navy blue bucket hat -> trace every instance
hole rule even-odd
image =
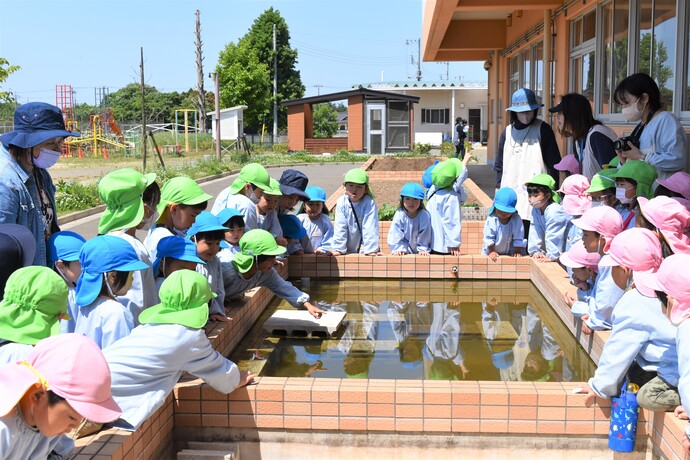
[[[286,238],[295,239],[301,239],[306,235],[306,231],[303,226],[300,220],[295,215],[289,214],[283,214],[278,217],[283,233]]]
[[[31,102],[22,105],[15,110],[14,117],[14,130],[1,136],[0,137],[0,142],[8,147],[12,145],[22,148],[30,148],[55,137],[78,137],[82,134],[66,130],[62,113],[59,108],[50,104],[41,102]]]
[[[283,172],[279,181],[281,191],[283,195],[293,195],[295,194],[299,196],[300,200],[305,201],[309,201],[309,195],[305,193],[308,183],[308,177],[299,171],[292,169],[288,169]]]
[[[535,93],[531,89],[525,88],[521,88],[513,93],[511,101],[511,106],[506,109],[506,111],[519,112],[525,112],[534,110],[543,106],[543,104],[538,104]]]

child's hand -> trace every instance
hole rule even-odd
[[[418,254],[419,255],[427,257],[431,255],[429,254],[431,253],[423,251],[419,251]]]
[[[589,385],[586,385],[586,387],[579,388],[575,388],[573,391],[574,394],[583,394],[587,395],[587,396],[584,401],[586,406],[590,406],[594,403],[596,399],[596,395]]]
[[[322,255],[327,254],[327,251],[325,251],[321,249],[316,249],[314,252],[315,255]]]
[[[381,252],[377,252],[366,253],[363,255],[372,256],[381,256],[385,255]]]
[[[466,167],[470,160],[471,161],[473,157],[471,151],[466,151],[466,152],[462,161],[463,165],[464,166]]]
[[[488,255],[491,260],[495,262],[496,262],[499,256],[499,254],[495,251],[491,251]]]
[[[305,250],[301,249],[297,251],[296,251],[290,255],[304,256],[302,255],[304,255],[304,251]]]
[[[252,372],[248,371],[240,371],[240,380],[239,384],[237,388],[240,388],[249,384],[253,382],[255,376]]]
[[[683,438],[681,442],[684,450],[686,454],[690,454],[690,440],[688,440],[687,435],[683,434]]]
[[[306,302],[302,305],[309,311],[309,313],[317,319],[320,319],[321,317],[325,312],[311,303],[310,302]]]
[[[221,314],[215,313],[216,314],[211,314],[209,317],[209,321],[216,322],[229,322],[231,319],[226,316]]]
[[[454,256],[460,256],[460,248],[458,247],[452,247],[454,248],[449,248],[450,250],[450,254]]]
[[[523,255],[521,250],[518,249],[517,248],[513,254],[513,257],[522,257]]]
[[[570,293],[566,292],[565,294],[564,292],[564,300],[568,307],[572,307],[575,301],[575,299]]]
[[[342,255],[342,253],[338,251],[330,251],[329,250],[328,255],[333,256],[337,256]]]
[[[582,332],[587,335],[591,335],[593,331],[592,330],[586,323],[586,321],[590,318],[589,314],[586,314],[581,317],[583,323],[582,326]]]
[[[399,251],[395,251],[391,253],[391,255],[398,256],[402,256],[408,254],[404,251],[400,250]]]
[[[282,237],[275,237],[276,243],[281,246],[287,247],[288,243],[288,240],[285,238],[281,236]]]
[[[686,420],[689,418],[683,406],[681,405],[677,407],[676,407],[674,411],[674,415],[679,419]]]
[[[579,289],[585,291],[589,290],[590,286],[589,285],[586,281],[580,281],[576,283],[573,284]]]

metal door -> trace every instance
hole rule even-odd
[[[367,152],[370,154],[384,154],[386,142],[385,135],[385,104],[367,104]]]

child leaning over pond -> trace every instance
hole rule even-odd
[[[432,235],[430,214],[425,208],[423,203],[424,197],[424,190],[421,185],[412,182],[404,185],[401,191],[399,208],[394,215],[388,234],[387,241],[393,255],[417,254],[429,256]]]
[[[309,200],[305,202],[304,212],[297,216],[305,229],[307,235],[300,241],[305,253],[314,253],[321,254],[324,252],[320,248],[327,246],[333,235],[333,226],[328,216],[329,211],[325,205],[326,197],[326,193],[322,188],[315,186],[308,186],[305,191],[309,197]]]
[[[554,179],[549,174],[539,174],[525,184],[531,208],[532,222],[529,229],[528,244],[528,254],[539,262],[555,262],[564,250],[566,225],[571,220],[560,204],[561,199],[554,189],[555,185]]]
[[[524,231],[524,226],[516,208],[517,200],[517,194],[512,188],[504,187],[496,192],[495,197],[484,227],[483,247],[482,253],[488,255],[492,261],[496,261],[499,255],[504,255],[516,257],[521,257],[525,246]]]

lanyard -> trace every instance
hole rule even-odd
[[[359,231],[359,241],[357,251],[357,253],[359,253],[361,248],[363,237],[362,228],[357,215],[353,204],[351,200],[348,198],[349,203]]]

